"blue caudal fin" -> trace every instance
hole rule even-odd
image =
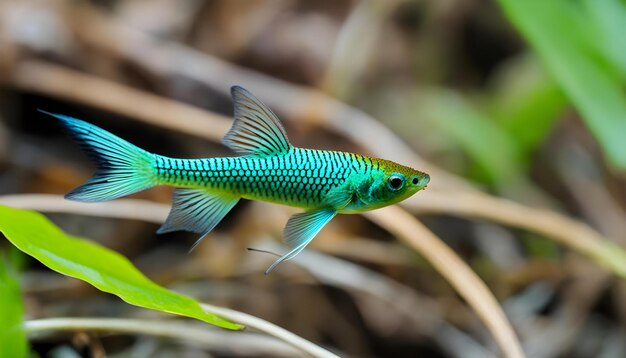
[[[41,112],[59,119],[74,140],[78,142],[91,158],[97,162],[98,168],[95,175],[87,182],[64,196],[68,199],[85,202],[95,202],[111,200],[143,190],[156,185],[156,177],[154,169],[155,155],[143,150],[124,140],[92,124],[67,116],[39,110]]]

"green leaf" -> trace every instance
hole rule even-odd
[[[511,183],[513,179],[521,177],[520,156],[515,142],[508,133],[490,118],[486,116],[456,92],[443,91],[420,92],[414,102],[425,120],[429,121],[434,128],[450,137],[453,141],[463,148],[464,152],[477,163],[480,168],[485,172],[489,180],[497,184]]]
[[[591,15],[591,21],[595,23],[599,30],[599,36],[601,40],[595,42],[599,48],[606,56],[609,60],[621,73],[622,77],[626,77],[626,37],[624,35],[626,20],[626,4],[624,1],[608,0],[584,0],[583,4],[585,8]]]
[[[619,169],[626,169],[626,143],[623,139],[623,135],[626,131],[626,96],[624,92],[623,80],[618,71],[621,66],[617,63],[622,57],[605,51],[613,46],[606,46],[598,43],[609,41],[617,43],[614,37],[607,39],[607,34],[614,33],[618,25],[622,40],[623,22],[600,26],[596,19],[609,19],[605,10],[607,0],[588,2],[589,6],[604,6],[593,15],[582,3],[562,0],[539,1],[499,0],[505,13],[534,49],[548,70],[581,114],[587,125],[600,143],[608,160]],[[609,20],[614,22],[622,18],[616,12]],[[612,1],[614,7],[624,9],[623,3]]]
[[[534,56],[525,55],[507,63],[493,81],[495,85],[491,91],[493,95],[488,99],[489,109],[496,120],[517,142],[524,159],[525,163],[529,163],[537,147],[541,145],[559,118],[559,114],[569,102],[554,80],[547,75]]]
[[[19,286],[15,272],[11,270],[12,266],[0,251],[0,345],[0,357],[27,357],[28,345],[25,333],[22,326],[23,316],[23,309]]]
[[[116,252],[84,239],[68,236],[40,213],[0,206],[0,231],[18,248],[57,272],[85,281],[102,291],[114,294],[130,304],[198,319],[227,329],[239,329],[243,327],[202,310],[198,302],[188,297],[169,291],[146,278],[128,259]]]

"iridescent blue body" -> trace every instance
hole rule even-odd
[[[65,196],[70,199],[91,202],[115,199],[157,185],[175,186],[172,210],[159,232],[182,230],[197,232],[203,235],[199,241],[213,229],[241,198],[271,202],[307,209],[304,213],[294,215],[288,222],[284,233],[286,242],[292,249],[275,262],[266,272],[271,271],[277,264],[298,254],[337,213],[357,213],[382,207],[405,199],[425,187],[430,179],[427,174],[393,162],[352,153],[298,148],[291,145],[279,120],[271,110],[243,88],[235,86],[232,90],[235,107],[235,123],[224,139],[224,143],[243,156],[199,159],[185,159],[171,158],[147,152],[116,136],[93,125],[67,116],[47,113],[61,120],[71,135],[99,165],[98,170],[91,180]]]
[[[321,209],[329,206],[328,196],[330,192],[343,190],[351,183],[350,178],[358,179],[360,187],[369,189],[372,181],[362,181],[361,177],[372,178],[383,176],[386,168],[389,164],[385,161],[371,158],[352,153],[298,148],[294,148],[284,155],[258,158],[254,157],[224,157],[200,159],[178,159],[156,156],[155,167],[158,177],[158,184],[192,188],[204,187],[208,190],[212,190],[229,193],[245,199],[266,201],[309,209]],[[337,209],[338,213],[354,213],[369,210],[376,207],[376,203],[362,201],[367,195],[360,195],[353,198],[348,205]],[[380,207],[388,204],[380,202]]]

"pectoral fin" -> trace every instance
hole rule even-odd
[[[293,215],[289,220],[284,230],[285,243],[293,249],[278,259],[264,273],[268,274],[279,264],[283,261],[288,260],[294,257],[304,249],[308,244],[317,234],[337,213],[333,208],[310,211]]]
[[[172,208],[165,222],[156,233],[164,233],[181,230],[195,232],[203,235],[195,242],[190,251],[192,251],[200,242],[226,215],[235,205],[240,198],[211,192],[200,189],[175,189]]]

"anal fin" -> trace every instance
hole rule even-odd
[[[213,192],[207,191],[203,189],[179,189],[174,190],[172,207],[166,221],[159,229],[156,233],[164,233],[181,230],[195,232],[203,235],[194,243],[190,250],[191,252],[200,242],[226,215],[236,204],[240,198]]]
[[[315,210],[293,215],[289,220],[284,230],[284,236],[287,245],[291,247],[291,251],[281,257],[277,260],[266,270],[265,274],[269,274],[277,265],[284,261],[289,260],[301,252],[328,222],[337,214],[336,210],[332,208]]]

